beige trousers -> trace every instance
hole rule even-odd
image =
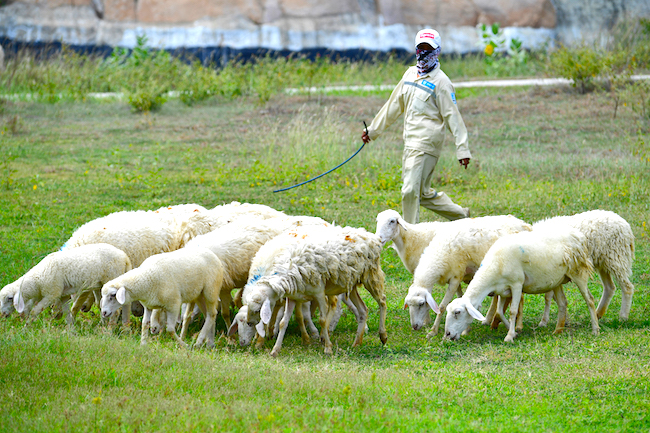
[[[419,212],[420,206],[427,208],[450,220],[454,220],[467,217],[462,207],[454,203],[444,192],[436,191],[431,188],[431,181],[438,158],[421,151],[405,148],[403,152],[402,167],[402,199],[403,217],[407,222],[415,224],[419,222]]]

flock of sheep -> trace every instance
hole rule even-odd
[[[559,306],[556,333],[563,331],[568,307],[562,284],[574,281],[588,306],[593,334],[599,333],[598,320],[605,314],[618,284],[622,293],[620,319],[628,319],[634,288],[629,279],[634,253],[634,237],[629,224],[614,212],[598,210],[544,220],[531,225],[510,215],[470,218],[450,222],[406,223],[395,210],[379,212],[375,234],[360,228],[335,226],[318,217],[289,215],[264,205],[233,202],[210,209],[190,203],[148,211],[121,211],[89,222],[78,228],[60,250],[50,254],[20,278],[0,290],[0,311],[5,317],[15,310],[30,320],[50,306],[65,313],[68,325],[73,327],[76,314],[98,304],[103,319],[114,325],[121,314],[123,324],[129,326],[132,314],[142,315],[141,343],[146,343],[150,334],[166,330],[184,347],[189,324],[194,320],[204,321],[194,345],[214,347],[217,315],[220,311],[231,338],[238,334],[240,345],[263,344],[267,337],[277,337],[271,355],[277,356],[294,310],[304,343],[319,337],[326,353],[332,353],[331,338],[344,304],[354,313],[358,326],[353,346],[361,345],[369,312],[357,289],[363,285],[379,306],[379,337],[383,344],[387,341],[385,279],[380,263],[381,250],[389,241],[414,279],[403,304],[409,310],[412,329],[419,330],[430,323],[430,309],[437,314],[429,335],[437,334],[445,310],[445,339],[458,340],[474,319],[496,328],[501,320],[509,330],[505,340],[511,342],[522,327],[523,294],[546,293],[546,303],[540,326],[547,325],[552,300]],[[586,283],[595,269],[603,282],[603,294],[597,307]],[[447,287],[440,305],[433,299],[432,288],[436,283]],[[493,299],[485,316],[478,310],[487,296]],[[311,319],[318,308],[319,331]],[[230,311],[233,306],[239,310],[231,321]],[[460,282],[469,283],[463,295]],[[509,316],[504,312],[511,305]]]

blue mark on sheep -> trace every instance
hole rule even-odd
[[[248,284],[253,284],[261,278],[263,276],[260,274],[256,274],[249,280]]]
[[[523,255],[525,253],[525,249],[524,251],[523,247],[520,246],[520,249]]]
[[[64,248],[65,250],[67,246],[67,242],[65,243],[60,247],[60,251],[64,250]]]

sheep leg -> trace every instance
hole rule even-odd
[[[558,315],[556,327],[553,334],[556,335],[562,332],[565,328],[567,313],[567,300],[564,293],[562,286],[561,285],[553,290],[553,298],[555,299],[558,306]]]
[[[305,325],[308,329],[308,332],[311,338],[319,338],[319,331],[314,324],[312,318],[311,306],[312,302],[302,303],[302,309],[301,307],[303,319]]]
[[[337,296],[327,296],[328,304],[326,319],[326,325],[328,328],[328,334],[332,332],[332,328],[331,325],[336,314],[337,314],[338,300]],[[336,320],[338,321],[338,317]]]
[[[327,324],[328,304],[327,300],[324,294],[322,292],[316,295],[316,300],[320,311],[319,314],[319,322],[321,329],[321,341],[325,347],[325,354],[333,354],[332,345],[330,340],[329,335]]]
[[[439,305],[440,313],[436,315],[436,318],[433,326],[427,337],[432,336],[437,334],[439,330],[440,323],[446,307],[453,298],[455,292],[460,291],[460,280],[456,278],[452,278],[450,281],[444,296]]]
[[[328,325],[330,333],[334,332],[342,315],[342,310],[343,302],[339,302],[342,297],[340,294],[334,297],[336,299],[336,303],[333,308],[333,313]],[[341,294],[345,296],[347,294]]]
[[[296,316],[301,334],[302,342],[304,345],[308,345],[310,342],[310,336],[305,327],[305,322],[307,318],[304,313],[306,309],[309,315],[309,311],[308,306],[304,303],[296,303],[297,305],[296,312]]]
[[[152,310],[149,309],[145,307],[145,309],[142,322],[141,335],[141,345],[146,345],[148,341],[148,337],[151,319]]]
[[[595,336],[599,334],[599,325],[594,301],[594,297],[588,289],[587,284],[587,278],[579,277],[572,278],[573,282],[577,285],[587,305],[590,315],[590,319],[592,328],[592,332]]]
[[[360,314],[357,308],[354,304],[350,299],[348,294],[346,294],[343,297],[344,302],[347,307],[351,310],[355,317],[356,322],[358,323],[360,319]],[[369,332],[369,329],[366,321],[365,332]]]
[[[29,320],[30,322],[34,320],[36,316],[38,316],[44,309],[53,304],[55,300],[51,299],[52,298],[44,297],[29,313],[28,311],[29,317],[28,321]]]
[[[510,323],[505,314],[506,309],[509,305],[511,309],[513,304],[511,297],[502,296],[498,296],[497,307],[497,316],[502,323],[503,321],[505,328],[510,328]],[[498,320],[493,323],[492,329],[496,329],[498,326]]]
[[[517,334],[515,330],[518,310],[518,306],[523,295],[522,292],[522,284],[518,284],[511,287],[511,292],[512,296],[510,310],[510,317],[509,330],[504,340],[506,342],[513,342]],[[513,308],[513,306],[517,306],[517,308]]]
[[[81,311],[85,313],[90,311],[92,307],[95,303],[100,304],[97,300],[97,296],[96,294],[97,290],[94,290],[87,292],[86,302],[81,306]],[[98,298],[101,299],[101,293]]]
[[[280,322],[280,326],[277,339],[275,344],[270,354],[274,357],[277,357],[280,351],[282,344],[289,322],[291,316],[296,305],[296,302],[287,298],[284,311],[284,314]]]
[[[356,288],[354,288],[349,294],[350,301],[354,304],[358,312],[357,325],[357,332],[353,347],[360,346],[362,343],[364,333],[366,329],[366,325],[368,316],[368,310],[365,304],[361,298]]]
[[[176,325],[180,311],[180,302],[175,305],[172,304],[169,310],[166,310],[166,331],[174,337],[174,338],[181,347],[186,348],[189,346],[180,338],[176,332]]]
[[[603,284],[603,292],[596,311],[597,315],[599,319],[603,317],[607,310],[615,291],[615,287],[611,275],[605,271],[599,270],[600,277]]]
[[[223,319],[226,325],[226,329],[230,328],[231,322],[230,311],[230,307],[232,300],[232,295],[230,289],[222,289],[220,292],[220,300],[221,304],[220,308]]]
[[[204,324],[198,337],[196,343],[194,347],[199,347],[205,343],[206,347],[211,348],[215,347],[214,338],[215,340],[216,327],[217,305],[211,303],[206,305],[206,316]]]
[[[187,334],[187,332],[194,308],[195,304],[194,302],[191,302],[187,304],[183,315],[182,324],[180,335],[181,340],[184,340]]]
[[[489,326],[491,326],[495,317],[497,313],[498,300],[498,296],[495,295],[495,296],[490,297],[492,298],[490,306],[485,316],[485,320],[482,323],[482,325]]]
[[[634,287],[627,276],[628,275],[619,275],[615,274],[616,280],[621,288],[622,294],[621,307],[619,317],[621,321],[627,321],[628,319],[632,304],[632,300],[634,292]]]
[[[130,316],[131,318],[131,304],[130,302],[123,304],[121,309],[122,325],[124,328],[129,327],[131,323]]]
[[[515,328],[517,332],[521,332],[523,329],[523,314],[524,298],[523,293],[518,307],[516,326]]]
[[[368,291],[376,301],[379,307],[379,334],[382,344],[386,344],[387,338],[386,326],[385,324],[387,312],[386,295],[383,293],[384,281],[383,273],[380,281],[381,287],[381,293],[377,292],[370,283],[364,283],[364,285]]]
[[[538,326],[543,327],[547,326],[548,323],[550,318],[550,312],[551,302],[554,298],[555,293],[554,291],[550,291],[545,294],[545,308],[543,313],[542,318]],[[556,301],[557,303],[557,298]]]
[[[74,327],[74,323],[75,321],[71,313],[71,305],[72,299],[70,298],[65,301],[65,302],[61,303],[59,300],[59,302],[62,306],[62,310],[65,314],[65,317],[68,328],[72,328]]]
[[[167,318],[166,312],[161,309],[154,309],[151,311],[150,322],[150,333],[155,335],[159,333],[162,329],[162,323],[166,322]]]

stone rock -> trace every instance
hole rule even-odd
[[[516,1],[508,0],[474,0],[478,13],[477,23],[482,23],[489,24],[498,23],[502,26],[515,27],[554,28],[556,24],[555,9],[550,0],[520,0]]]
[[[219,17],[223,18],[241,16],[259,24],[262,20],[262,9],[258,2],[247,0],[137,0],[136,16],[138,21],[144,23],[160,23],[165,24],[190,23],[203,19],[208,19],[212,17]]]
[[[134,0],[103,0],[104,8],[104,19],[108,21],[127,22],[134,22],[136,19],[136,5]]]

